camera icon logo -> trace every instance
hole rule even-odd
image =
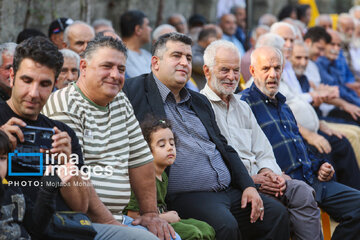
[[[8,175],[11,176],[43,176],[43,154],[38,152],[33,152],[19,153],[16,149],[13,153],[9,153],[8,156]],[[26,167],[26,165],[30,166],[30,164],[34,162],[38,163],[36,168],[33,167],[29,169],[33,170],[35,171],[31,171],[23,172],[13,171],[13,166],[17,160],[16,164],[20,164]],[[26,163],[28,161],[29,165]],[[25,161],[23,160],[26,159]]]

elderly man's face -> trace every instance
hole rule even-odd
[[[220,26],[225,34],[229,35],[230,36],[234,35],[236,32],[236,27],[237,27],[236,23],[236,19],[234,15],[232,14],[225,14],[221,19]]]
[[[251,63],[250,68],[250,72],[254,79],[254,84],[258,87],[260,91],[270,98],[274,98],[278,91],[282,70],[282,66],[280,56],[272,48],[271,50],[262,48],[257,50],[259,54],[257,54],[255,63]]]
[[[181,17],[177,16],[174,16],[169,19],[169,24],[170,24],[176,28],[177,32],[185,34],[187,34],[187,24]]]
[[[182,89],[191,76],[192,70],[192,55],[191,46],[181,42],[177,41],[170,41],[172,40],[166,42],[166,50],[161,57],[153,56],[152,59],[152,69],[155,73],[159,80],[162,82],[171,90],[177,91]]]
[[[76,81],[78,78],[79,72],[79,68],[78,68],[76,59],[74,58],[65,57],[64,59],[64,63],[55,85],[58,89],[64,88],[65,87],[70,83]]]
[[[69,44],[68,48],[74,51],[80,55],[86,48],[89,41],[90,41],[95,37],[94,33],[89,26],[81,24],[78,24],[78,25],[71,27],[71,31],[69,32],[68,37]]]
[[[286,26],[281,26],[283,27],[278,28],[276,32],[276,34],[277,34],[282,37],[285,41],[285,43],[283,47],[283,51],[284,57],[288,60],[290,60],[293,49],[294,42],[295,38],[295,34],[293,33],[292,29]]]
[[[90,60],[82,59],[80,63],[81,77],[85,79],[86,85],[86,93],[89,98],[96,103],[101,106],[105,106],[114,99],[116,95],[120,92],[124,84],[125,78],[125,68],[126,58],[124,54],[120,51],[111,48],[105,47],[100,47],[92,54],[92,58]]]
[[[236,89],[238,85],[240,77],[240,58],[238,52],[228,48],[223,48],[221,47],[217,49],[215,60],[215,64],[211,69],[207,66],[204,67],[204,71],[205,75],[208,80],[209,87],[221,98],[223,99],[232,94]]]
[[[303,46],[299,45],[295,45],[293,49],[293,53],[291,59],[292,66],[295,72],[297,77],[299,77],[303,75],[307,66],[309,59],[309,53],[307,48]]]
[[[12,67],[13,61],[13,55],[10,55],[6,53],[4,54],[2,54],[2,64],[0,67],[0,87],[10,89],[10,68]]]
[[[341,39],[339,35],[337,33],[333,32],[331,33],[330,34],[332,39],[330,43],[326,45],[325,51],[325,55],[328,59],[332,61],[336,60],[338,56],[341,49]]]
[[[355,30],[355,26],[354,21],[350,18],[345,18],[341,20],[343,21],[339,21],[339,26],[338,28],[341,40],[346,44],[349,44],[351,41]]]

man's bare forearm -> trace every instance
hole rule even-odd
[[[140,209],[140,214],[149,213],[157,213],[156,196],[155,173],[155,169],[152,162],[138,167],[129,169],[129,173],[131,185],[131,187],[134,192],[139,203]]]

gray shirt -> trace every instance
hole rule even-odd
[[[127,54],[128,56],[126,62],[126,72],[127,76],[131,78],[134,77],[138,76],[142,74],[149,73],[151,70],[150,65],[151,67],[151,57],[152,57],[151,53],[144,49],[140,49],[140,53],[133,51],[128,49]]]
[[[277,174],[281,174],[281,170],[277,163],[270,143],[260,127],[251,109],[248,104],[240,99],[240,95],[230,95],[229,109],[226,104],[207,84],[201,92],[203,94],[208,98],[215,112],[216,120],[222,134],[227,140],[229,144],[235,149],[251,176],[256,174],[263,168],[268,168]]]
[[[166,86],[154,76],[155,81],[157,85],[163,101],[166,115],[172,125],[174,132],[178,139],[176,146],[177,150],[177,157],[170,169],[168,191],[170,193],[177,193],[195,191],[220,191],[228,188],[231,180],[231,175],[220,153],[216,148],[216,146],[210,139],[206,129],[196,114],[191,108],[191,96],[185,87],[180,91],[181,101],[177,103],[174,96]]]

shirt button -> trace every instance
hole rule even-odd
[[[284,126],[285,130],[287,128],[285,124]]]
[[[296,142],[296,139],[294,139],[294,142]]]
[[[267,103],[268,103],[268,100],[264,101]]]
[[[299,162],[302,162],[302,160],[303,159],[299,158]]]

